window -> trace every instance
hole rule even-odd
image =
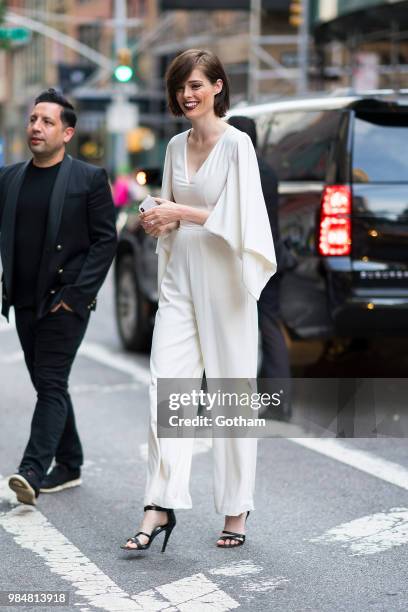
[[[340,111],[292,111],[288,112],[276,113],[271,122],[264,147],[264,155],[267,161],[275,170],[280,181],[321,181],[325,179],[327,163],[331,146],[336,139],[341,115]]]
[[[353,181],[357,183],[394,182],[408,182],[408,159],[407,152],[408,130],[408,114],[398,114],[369,112],[356,116],[354,127],[353,160]]]

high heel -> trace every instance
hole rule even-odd
[[[151,510],[159,511],[167,513],[168,521],[165,525],[155,527],[150,534],[140,531],[132,537],[128,539],[127,543],[130,542],[136,544],[136,547],[130,547],[126,545],[121,545],[121,549],[129,551],[146,550],[150,548],[151,544],[156,537],[158,535],[164,531],[165,535],[162,547],[161,552],[164,553],[172,531],[176,524],[176,519],[174,510],[160,507],[161,506],[150,505],[144,506],[144,512]],[[145,535],[149,540],[144,544],[141,543],[138,537],[140,535]]]
[[[217,542],[217,547],[224,548],[236,548],[243,545],[245,542],[246,538],[245,534],[241,534],[224,530],[223,529],[222,534],[226,534],[220,536],[217,540],[223,540],[224,544],[218,544]],[[226,540],[231,540],[237,543],[235,544],[226,544]],[[251,511],[247,511],[247,514],[245,520],[245,524],[248,517]]]

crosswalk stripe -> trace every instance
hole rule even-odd
[[[386,551],[398,546],[404,545],[408,543],[408,508],[403,507],[401,508],[392,508],[388,511],[380,512],[374,514],[361,517],[350,522],[339,525],[330,529],[322,535],[308,540],[311,542],[327,544],[336,543],[340,543],[343,548],[347,548],[351,553],[352,556],[357,556],[374,554]]]
[[[286,438],[292,442],[336,460],[389,483],[404,489],[408,491],[408,470],[402,466],[398,464],[374,455],[364,450],[352,448],[339,440],[331,438]]]
[[[76,595],[88,602],[91,606],[98,607],[107,612],[120,612],[142,610],[141,606],[107,576],[61,533],[53,527],[42,513],[34,508],[18,505],[8,512],[0,514],[0,524],[6,532],[12,535],[16,543],[22,548],[32,551],[43,559],[50,570],[74,586]],[[7,486],[7,481],[3,479],[0,484],[0,499],[10,501],[10,496],[6,490]]]
[[[60,532],[56,529],[38,509],[28,506],[16,505],[15,495],[9,488],[6,480],[0,476],[0,502],[14,506],[10,511],[0,513],[0,526],[11,535],[21,548],[29,550],[42,558],[50,570],[75,587],[75,595],[87,602],[90,607],[112,612],[155,611],[155,612],[177,610],[184,612],[196,612],[201,609],[209,609],[213,612],[225,612],[240,607],[238,603],[202,573],[196,574],[131,596],[122,589],[104,573]]]
[[[202,573],[198,573],[167,584],[155,587],[155,589],[145,593],[134,597],[134,599],[144,606],[142,610],[167,610],[171,608],[155,607],[160,601],[157,597],[156,592],[166,601],[172,605],[171,609],[183,612],[195,612],[207,610],[211,610],[211,612],[225,612],[239,607],[239,603],[222,590]]]

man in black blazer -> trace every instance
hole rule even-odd
[[[51,492],[80,484],[80,468],[83,462],[82,447],[76,427],[73,408],[68,389],[68,378],[77,351],[85,334],[91,311],[95,310],[97,294],[107,274],[114,256],[117,242],[113,201],[105,170],[74,159],[65,153],[65,147],[74,135],[76,120],[74,108],[63,96],[51,89],[39,95],[30,114],[27,129],[28,145],[32,153],[32,160],[0,168],[0,248],[3,267],[2,288],[2,314],[8,319],[10,306],[14,306],[17,330],[28,370],[37,395],[29,440],[17,473],[9,477],[9,484],[20,502],[34,505],[40,491]],[[46,475],[54,457],[57,463],[50,474]]]

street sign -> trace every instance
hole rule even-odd
[[[73,88],[81,86],[95,71],[95,66],[91,65],[83,65],[79,63],[74,64],[58,63],[58,77],[59,85],[63,92],[70,92]]]
[[[137,127],[139,119],[138,108],[135,104],[131,104],[126,102],[115,102],[107,107],[106,116],[106,127],[109,133],[125,133],[130,131]]]
[[[6,40],[14,42],[27,42],[30,37],[30,32],[28,29],[19,27],[11,28],[0,27],[0,40]]]

